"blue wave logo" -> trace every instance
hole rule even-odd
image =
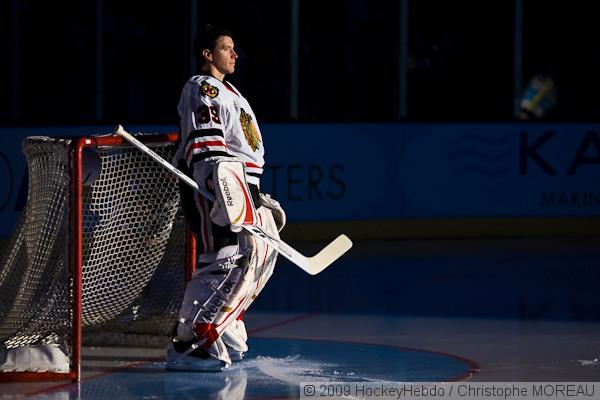
[[[461,136],[453,143],[454,147],[447,156],[448,163],[452,166],[453,174],[458,176],[465,175],[479,175],[487,177],[497,177],[504,176],[510,173],[513,168],[512,161],[514,139],[512,135],[507,135],[496,137],[491,137],[472,134],[466,134]]]

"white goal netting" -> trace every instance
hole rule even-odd
[[[174,323],[183,294],[185,275],[185,226],[179,202],[179,183],[174,176],[137,149],[129,146],[106,146],[85,150],[83,168],[83,267],[82,324],[86,340],[96,344],[110,334],[129,334],[156,337],[167,337]],[[73,177],[72,140],[30,136],[22,145],[27,159],[29,183],[27,205],[0,259],[0,351],[13,348],[58,343],[68,349],[72,342],[73,290],[73,244],[76,234],[72,226],[73,208]],[[175,149],[174,143],[148,144],[164,158],[170,160]]]

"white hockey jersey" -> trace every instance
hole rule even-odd
[[[235,87],[227,82],[222,82],[210,75],[199,75],[191,77],[183,88],[178,107],[180,122],[181,143],[173,161],[176,165],[183,158],[193,173],[194,180],[201,186],[205,186],[206,179],[211,176],[214,163],[220,159],[234,157],[245,163],[247,183],[259,186],[264,164],[264,149],[262,136],[254,114],[248,102]]]

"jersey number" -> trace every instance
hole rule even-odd
[[[208,106],[204,104],[198,108],[197,113],[198,123],[201,124],[209,123],[212,120],[214,123],[219,124],[221,123],[216,107],[212,106]]]

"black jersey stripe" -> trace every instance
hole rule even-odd
[[[222,151],[205,151],[203,152],[194,154],[191,158],[190,166],[191,166],[195,163],[201,161],[203,161],[208,158],[213,157],[232,157],[230,154]]]
[[[186,146],[192,141],[197,138],[205,137],[210,136],[217,136],[224,137],[223,132],[219,129],[213,128],[209,128],[207,129],[195,130],[191,132],[188,136],[186,144]]]

